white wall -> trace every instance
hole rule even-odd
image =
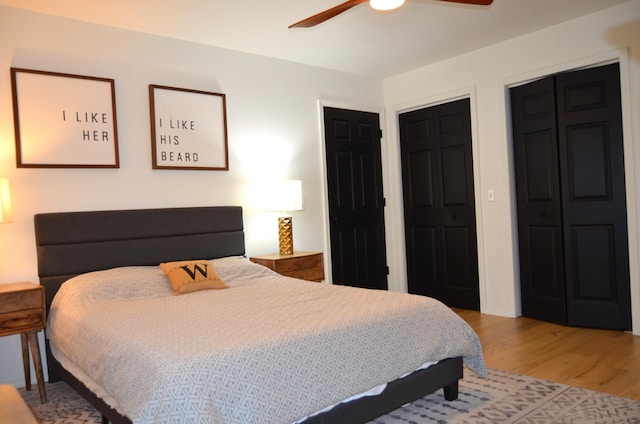
[[[640,182],[636,170],[640,168],[640,150],[637,146],[640,139],[640,0],[635,1],[446,61],[384,80],[385,105],[387,116],[386,158],[388,163],[385,184],[388,199],[393,194],[387,221],[389,228],[401,228],[402,214],[401,184],[397,116],[400,112],[461,97],[470,97],[472,105],[472,126],[480,269],[481,307],[484,313],[514,317],[520,314],[517,240],[510,131],[508,120],[510,114],[507,98],[508,87],[521,82],[562,71],[614,60],[620,61],[625,152],[632,298],[634,333],[640,335],[640,281],[638,269],[638,214],[636,202],[640,195]],[[389,240],[395,244],[389,249],[394,253],[390,258],[398,291],[406,287],[404,246],[404,238],[396,233]],[[487,190],[495,190],[495,202],[487,202]]]
[[[322,148],[319,129],[318,102],[320,98],[338,99],[344,105],[357,104],[383,109],[382,81],[155,36],[99,26],[0,6],[0,176],[10,178],[15,222],[0,225],[0,283],[19,281],[38,281],[32,216],[40,212],[184,206],[240,205],[244,207],[247,255],[277,252],[277,232],[276,215],[263,213],[252,205],[249,195],[252,181],[267,178],[293,178],[302,179],[306,210],[294,213],[294,244],[298,250],[324,250]],[[46,169],[16,168],[11,94],[10,67],[15,67],[111,78],[115,80],[120,160],[120,169]],[[224,93],[227,101],[230,171],[212,171],[151,170],[148,84],[154,84]],[[0,337],[0,383],[23,384],[19,337]]]

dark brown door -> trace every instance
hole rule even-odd
[[[333,283],[373,289],[387,289],[387,271],[381,160],[381,133],[378,114],[372,113],[325,107],[324,114],[331,252],[332,275]]]
[[[406,245],[408,286],[409,292],[434,297],[451,306],[479,310],[479,287],[471,141],[470,104],[469,98],[445,104],[405,113],[399,116]]]
[[[626,330],[631,330],[631,314],[624,164],[618,64],[561,74],[512,89],[514,145],[518,210],[522,305],[523,315],[569,325]]]

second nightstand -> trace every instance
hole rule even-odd
[[[283,275],[291,277],[310,281],[321,282],[324,278],[323,252],[310,252],[298,251],[291,255],[279,255],[279,254],[255,256],[250,258],[251,261],[265,266]]]
[[[26,390],[31,390],[29,351],[30,348],[37,379],[41,403],[46,403],[46,397],[41,359],[37,333],[45,327],[46,318],[45,305],[45,294],[44,287],[35,283],[21,282],[22,283],[0,284],[0,336],[20,335],[22,344],[22,351]]]

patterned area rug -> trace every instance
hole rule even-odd
[[[640,402],[633,400],[565,385],[499,370],[489,370],[489,379],[482,379],[465,369],[465,377],[460,383],[459,399],[451,402],[445,400],[441,390],[375,420],[370,424],[438,424],[461,423],[483,424],[500,423],[535,424],[597,424],[640,423]],[[37,389],[28,392],[21,388],[20,393],[42,424],[101,423],[101,415],[63,382],[46,385],[48,404],[40,404]]]

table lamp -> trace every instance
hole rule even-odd
[[[302,182],[299,180],[281,180],[269,183],[269,195],[266,196],[265,201],[266,205],[265,209],[269,211],[277,211],[283,213],[278,219],[279,251],[279,255],[293,255],[293,242],[292,217],[287,213],[289,212],[302,210]]]

